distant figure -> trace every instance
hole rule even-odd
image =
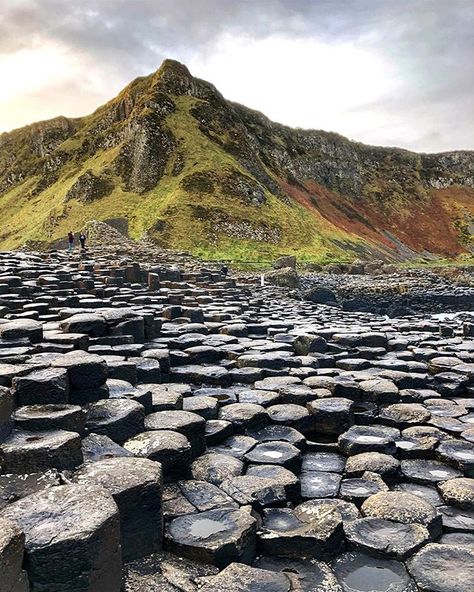
[[[68,234],[68,251],[70,254],[73,250],[74,244],[74,235],[72,231],[69,231]]]
[[[83,250],[85,249],[86,237],[85,233],[82,231],[79,237],[80,245],[81,245],[81,249]]]
[[[221,275],[223,275],[225,278],[228,274],[228,267],[224,265],[221,269],[220,271]]]

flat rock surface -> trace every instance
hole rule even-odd
[[[255,274],[222,274],[216,265],[205,265],[184,254],[157,251],[143,243],[97,245],[81,253],[0,253],[1,319],[0,328],[0,508],[2,517],[16,523],[26,548],[0,551],[0,565],[11,565],[12,586],[50,592],[119,592],[121,573],[125,592],[197,592],[203,590],[335,592],[471,592],[474,517],[474,320],[471,290],[429,270],[400,270],[379,264],[352,267],[372,272],[303,274],[290,286],[263,285]],[[448,577],[454,569],[463,579]]]

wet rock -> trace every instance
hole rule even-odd
[[[169,411],[163,411],[150,414],[145,418],[145,429],[149,431],[155,431],[168,430],[175,431],[185,436],[191,445],[192,456],[197,456],[205,450],[205,419],[195,413],[188,411],[177,411],[171,410]]]
[[[350,522],[344,526],[344,532],[348,543],[352,549],[384,557],[394,558],[403,561],[414,553],[430,540],[430,536],[428,530],[420,524],[405,524],[377,518],[364,518]]]
[[[340,450],[349,455],[353,455],[365,452],[377,452],[390,455],[395,453],[396,449],[395,443],[395,439],[397,431],[394,432],[391,428],[386,428],[382,426],[353,426],[340,436],[338,441]]]
[[[209,452],[194,460],[191,466],[192,475],[194,479],[207,481],[216,485],[220,485],[225,480],[242,474],[244,469],[243,462],[228,454]]]
[[[267,592],[290,592],[290,581],[286,575],[282,573],[276,573],[261,569],[253,568],[243,564],[237,563],[233,563],[227,567],[218,575],[205,578],[206,583],[200,588],[201,592],[220,592],[225,589],[229,589],[238,592],[260,592],[264,590]]]
[[[446,440],[441,442],[436,451],[436,455],[440,460],[461,470],[469,477],[474,477],[474,443],[454,440]]]
[[[1,576],[0,589],[5,592],[20,592],[29,590],[27,586],[19,587],[20,578],[23,577],[21,571],[23,560],[25,538],[23,533],[16,523],[11,521],[0,518],[0,572]]]
[[[249,563],[255,558],[256,532],[256,521],[249,513],[243,510],[236,510],[220,509],[174,518],[166,528],[165,535],[165,544],[167,549],[181,556],[202,562],[224,567],[233,562]]]
[[[101,487],[78,485],[73,484],[56,487],[34,494],[16,502],[1,512],[1,516],[17,523],[25,535],[25,564],[32,589],[43,590],[50,592],[118,592],[121,587],[121,562],[118,508],[110,495]]]
[[[415,592],[415,588],[403,563],[390,559],[376,558],[360,553],[346,553],[332,562],[332,568],[344,591],[351,592]]]
[[[77,483],[101,486],[111,494],[119,509],[122,554],[124,561],[132,560],[159,550],[161,546],[163,533],[161,500],[162,490],[162,477],[161,466],[157,463],[147,459],[121,457],[117,458],[106,459],[85,465],[75,473],[73,479]]]
[[[84,458],[84,462],[94,462],[108,458],[132,456],[132,453],[116,443],[107,436],[93,433],[91,433],[82,440],[82,450]]]
[[[164,475],[167,479],[171,479],[181,476],[185,476],[188,472],[191,461],[191,446],[187,438],[180,433],[169,430],[155,430],[141,433],[128,440],[124,443],[124,448],[137,457],[147,458],[154,461],[161,463]]]
[[[424,592],[471,592],[474,588],[474,551],[461,546],[441,544],[429,544],[416,554],[408,564],[408,568],[418,587]]]
[[[0,475],[0,510],[9,504],[29,495],[60,484],[60,477],[58,472],[54,469],[50,471],[27,474],[12,474]]]
[[[426,484],[441,482],[461,476],[460,472],[455,469],[440,462],[431,460],[422,460],[415,459],[411,460],[403,460],[401,463],[401,473],[406,479],[417,483]]]
[[[15,427],[27,431],[39,431],[62,430],[76,432],[82,435],[84,431],[86,420],[86,413],[80,406],[68,405],[47,405],[38,405],[26,406],[18,408],[13,416]]]
[[[340,513],[332,506],[320,505],[313,513],[303,512],[299,515],[298,508],[295,510],[275,508],[264,510],[262,528],[258,536],[258,546],[264,554],[300,558],[306,558],[325,559],[333,557],[343,550],[344,543],[343,538],[342,519]]]
[[[334,574],[330,568],[326,563],[308,559],[300,560],[287,557],[282,558],[261,556],[254,563],[255,566],[269,571],[282,572],[291,580],[293,588],[299,592],[341,592],[342,590],[337,582]]]
[[[441,506],[437,508],[442,518],[443,528],[445,532],[474,532],[474,511],[470,510],[457,508],[450,506]]]
[[[120,444],[140,433],[144,431],[144,421],[145,413],[142,405],[132,400],[124,399],[113,399],[109,400],[103,400],[93,404],[88,409],[86,419],[86,425],[89,431],[98,434],[107,436],[112,440]]]
[[[275,441],[258,444],[245,454],[245,458],[248,462],[256,464],[273,464],[285,467],[294,472],[298,472],[301,462],[299,449],[289,443]]]
[[[46,471],[50,469],[65,470],[71,470],[81,464],[83,459],[81,447],[81,439],[77,433],[58,430],[39,432],[15,431],[0,447],[0,463],[4,472],[17,474],[34,473],[40,471]]]
[[[13,390],[17,399],[18,405],[53,404],[67,403],[69,395],[69,383],[67,371],[61,368],[49,368],[47,369],[34,371],[24,376],[18,376],[13,378],[12,382]]]

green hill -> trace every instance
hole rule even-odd
[[[115,98],[87,117],[72,119],[60,117],[0,135],[0,248],[16,248],[28,241],[43,247],[64,237],[69,229],[77,231],[90,219],[127,221],[129,236],[137,239],[146,235],[164,247],[188,250],[204,257],[262,261],[280,254],[296,254],[302,259],[320,261],[371,256],[400,260],[427,253],[452,257],[473,250],[474,202],[474,152],[455,152],[431,155],[390,148],[374,147],[352,142],[337,134],[320,131],[293,129],[271,122],[264,115],[225,100],[211,84],[192,77],[185,66],[167,59],[156,73],[133,81]]]

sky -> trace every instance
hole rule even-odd
[[[426,152],[474,148],[474,0],[79,0],[0,0],[0,132],[59,115],[74,117],[87,114],[117,94],[131,79],[155,71],[166,57],[184,62],[194,75],[212,82],[226,98],[261,111],[272,119],[290,126],[334,131],[368,144],[395,146]]]

